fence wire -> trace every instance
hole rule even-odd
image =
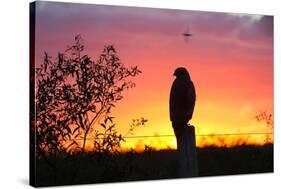
[[[194,136],[199,137],[206,137],[210,136],[208,137],[223,136],[233,136],[250,135],[272,135],[275,133],[221,133],[217,134],[198,134]],[[144,135],[140,136],[141,135],[137,136],[129,136],[121,137],[125,139],[136,138],[159,138],[164,137],[162,138],[167,137],[175,137],[175,135]],[[92,140],[96,138],[90,137],[92,138],[88,138],[87,140]],[[77,139],[79,140],[83,140],[82,137],[81,139]]]

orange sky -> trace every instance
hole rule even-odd
[[[190,123],[195,125],[197,134],[241,133],[258,132],[271,132],[263,123],[259,123],[253,118],[259,111],[263,110],[273,113],[273,17],[267,16],[191,11],[169,10],[105,6],[73,4],[42,2],[37,3],[36,26],[36,65],[41,64],[44,50],[55,57],[58,51],[63,51],[67,45],[71,44],[75,35],[81,34],[85,41],[86,52],[95,60],[106,44],[113,44],[116,48],[121,61],[128,66],[138,65],[143,73],[135,78],[136,87],[125,92],[124,98],[117,106],[112,113],[116,118],[118,129],[122,134],[127,131],[132,119],[142,117],[149,119],[146,127],[137,129],[133,136],[154,135],[174,135],[169,118],[168,104],[170,88],[174,79],[173,72],[179,65],[187,68],[195,85],[197,95],[197,99],[194,116]],[[160,138],[127,139],[123,147],[141,147],[145,144],[160,148],[170,147],[175,148],[175,137],[163,137]],[[199,135],[196,142],[200,147],[204,144],[219,144],[218,139],[208,138],[203,140]],[[265,136],[241,136],[250,143],[263,143]],[[232,137],[218,138],[223,143],[229,145],[238,141],[238,137]],[[193,35],[187,42],[181,35],[188,28]]]

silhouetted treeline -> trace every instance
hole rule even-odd
[[[56,185],[110,182],[131,181],[141,180],[162,179],[178,178],[177,164],[177,152],[174,150],[168,150],[154,151],[150,149],[146,149],[144,152],[140,153],[133,151],[119,154],[89,153],[82,155],[70,156],[67,161],[58,159],[58,163],[57,180],[53,179],[52,173],[44,161],[38,161],[38,183],[43,186]],[[273,172],[273,144],[268,144],[263,146],[254,146],[244,145],[230,148],[222,147],[214,147],[198,148],[199,176],[211,176],[224,175],[243,174],[256,173]]]

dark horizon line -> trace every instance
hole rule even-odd
[[[272,135],[275,133],[227,133],[223,134],[225,133],[222,133],[218,134],[198,134],[195,136],[201,137],[208,136],[212,137],[213,136],[227,136],[234,135],[232,136],[243,135]],[[125,138],[145,138],[162,137],[175,137],[175,135],[145,135],[141,136],[132,136],[122,137]],[[92,140],[96,138],[94,138],[88,138],[85,140]],[[84,140],[84,138],[80,138],[82,139],[75,139],[78,140]],[[100,139],[102,139],[101,137]]]

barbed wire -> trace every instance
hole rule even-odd
[[[229,136],[233,135],[231,136],[252,135],[272,135],[275,133],[221,133],[217,134],[198,134],[194,136],[199,137],[203,137],[210,136],[208,137],[223,136]],[[170,137],[175,137],[175,135],[143,135],[141,136],[127,136],[123,137],[124,139],[139,138],[153,138]],[[85,139],[87,140],[91,140],[96,139],[92,137],[92,138]],[[79,138],[81,139],[75,139],[78,140],[83,140],[83,138]],[[102,139],[101,137],[100,139]]]

